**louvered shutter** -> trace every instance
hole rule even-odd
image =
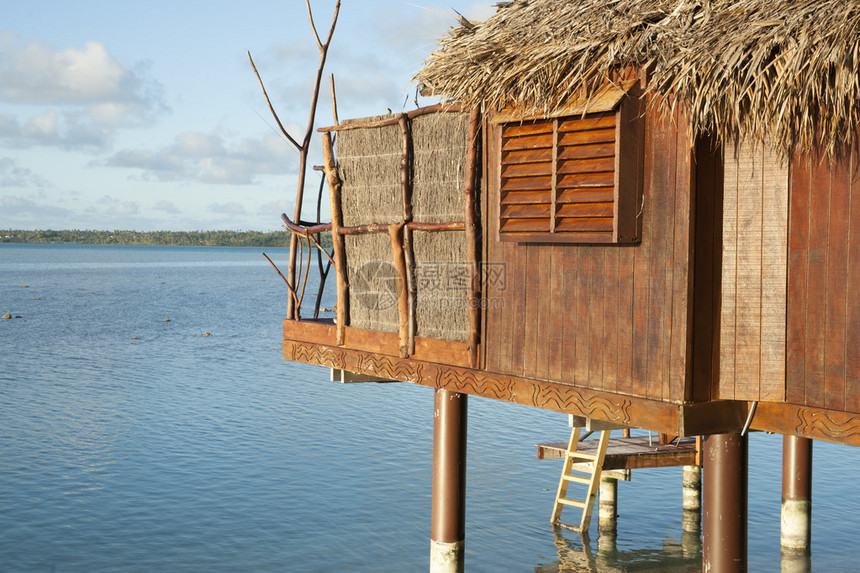
[[[630,192],[631,186],[641,188],[641,162],[625,160],[632,155],[621,148],[625,145],[635,147],[634,158],[640,147],[637,135],[642,131],[634,128],[622,129],[622,111],[612,111],[581,116],[511,122],[501,125],[501,175],[499,199],[499,239],[526,242],[570,242],[595,243],[634,242],[638,240],[637,221],[619,221],[619,215],[638,212],[637,206],[619,205],[620,201],[635,201],[641,192]]]

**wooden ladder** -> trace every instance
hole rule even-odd
[[[605,429],[601,431],[597,451],[593,454],[578,451],[579,438],[582,426],[574,425],[565,455],[563,466],[551,519],[552,524],[560,519],[563,506],[570,506],[582,508],[582,516],[578,530],[583,533],[588,531],[592,512],[600,480],[604,460],[610,436],[611,429]],[[585,499],[581,501],[567,497],[567,489],[570,482],[588,485]]]

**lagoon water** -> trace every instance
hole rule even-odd
[[[4,244],[0,246],[0,313],[21,317],[0,321],[0,572],[301,571],[427,571],[429,542],[433,390],[409,384],[340,384],[329,382],[327,369],[282,361],[280,343],[286,288],[258,249]],[[680,468],[641,470],[619,486],[619,523],[615,547],[610,550],[593,523],[590,542],[548,524],[561,461],[537,461],[534,443],[567,439],[567,416],[473,397],[469,404],[467,539],[467,571],[698,571],[701,549],[682,533],[681,521]],[[855,545],[860,516],[860,459],[857,448],[815,442],[812,570],[819,571],[860,571]],[[780,436],[753,434],[750,443],[750,571],[779,571]],[[275,248],[267,253],[285,267],[286,252]]]

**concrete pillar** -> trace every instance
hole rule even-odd
[[[617,508],[618,480],[611,478],[601,477],[599,484],[598,511],[598,530],[601,535],[615,535],[617,528]]]
[[[683,558],[691,558],[702,553],[701,518],[702,467],[697,465],[683,466],[682,483],[682,505],[683,506],[681,544]]]
[[[703,443],[704,482],[702,527],[703,531],[703,573],[739,573],[747,571],[747,543],[748,445],[747,438],[738,434],[719,434],[705,437]]]
[[[783,438],[783,467],[781,525],[781,543],[782,553],[806,554],[810,552],[811,529],[812,440],[786,434]]]
[[[465,500],[467,421],[467,395],[436,388],[434,401],[433,481],[432,488],[430,573],[461,573],[464,569],[465,528]]]
[[[701,530],[701,496],[702,470],[700,466],[694,465],[683,467],[682,486],[682,499],[683,513],[682,524],[684,532],[699,533]]]

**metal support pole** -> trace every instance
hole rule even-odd
[[[432,494],[430,573],[461,573],[464,569],[465,525],[465,500],[467,421],[467,395],[436,388],[434,401],[433,481]]]
[[[719,434],[705,437],[703,445],[704,482],[703,499],[703,571],[710,573],[739,573],[747,571],[747,543],[748,445],[747,438],[738,434]]]
[[[811,531],[812,440],[786,434],[783,438],[783,470],[781,520],[781,545],[783,553],[810,553]]]

